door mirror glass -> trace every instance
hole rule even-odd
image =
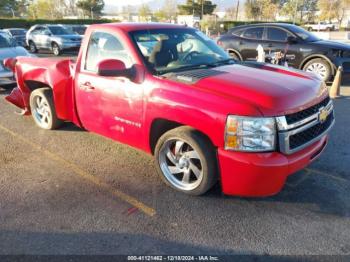
[[[98,75],[102,76],[119,77],[125,77],[131,79],[134,77],[134,71],[131,66],[131,68],[126,68],[125,64],[121,60],[113,59],[107,59],[100,61],[97,66]]]

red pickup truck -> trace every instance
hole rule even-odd
[[[145,151],[155,156],[157,170],[166,183],[177,190],[193,195],[203,194],[219,181],[225,194],[244,196],[266,196],[275,194],[281,190],[288,176],[308,165],[320,155],[327,143],[329,131],[334,123],[333,106],[324,83],[316,76],[299,70],[252,62],[240,63],[232,59],[218,46],[198,30],[181,26],[166,24],[145,24],[117,23],[90,26],[87,30],[76,61],[67,58],[55,59],[20,57],[6,60],[5,65],[15,72],[18,85],[6,99],[22,109],[23,114],[31,114],[39,127],[46,129],[56,129],[65,121],[70,121],[78,126]]]

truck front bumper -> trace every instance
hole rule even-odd
[[[285,155],[279,152],[263,153],[250,153],[229,151],[218,148],[218,156],[221,178],[222,190],[224,194],[231,195],[255,197],[269,196],[278,193],[283,187],[288,176],[304,168],[308,165],[320,155],[326,146],[329,137],[326,135],[321,139],[309,146],[291,155]]]

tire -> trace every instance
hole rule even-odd
[[[58,44],[56,43],[52,43],[52,51],[55,56],[59,56],[61,54],[61,50]]]
[[[30,98],[30,106],[32,114],[34,121],[39,127],[43,129],[52,130],[57,128],[64,122],[57,118],[57,117],[54,105],[51,88],[46,87],[44,88],[36,89],[31,93]]]
[[[214,186],[218,179],[217,163],[215,150],[212,145],[209,139],[197,131],[189,127],[182,126],[171,130],[162,135],[158,141],[155,150],[156,169],[164,182],[169,186],[178,191],[191,195],[201,195],[205,193]]]
[[[240,57],[234,52],[233,51],[229,51],[229,53],[230,57],[236,60],[237,61],[241,61]]]
[[[38,50],[34,42],[33,41],[29,41],[29,43],[28,47],[30,52],[33,53],[37,53],[38,51]]]
[[[308,72],[312,72],[318,74],[322,79],[322,80],[326,82],[329,81],[332,75],[331,70],[331,65],[325,59],[321,58],[314,58],[316,59],[312,59],[306,63],[303,67],[303,70]]]

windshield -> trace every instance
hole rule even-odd
[[[26,30],[18,29],[11,29],[13,30],[9,30],[12,35],[15,36],[22,36],[26,34]]]
[[[72,26],[72,31],[80,35],[84,35],[87,28],[84,26],[74,26],[73,28]]]
[[[178,29],[159,29],[136,31],[129,33],[139,49],[148,67],[156,73],[160,74],[184,70],[201,66],[218,65],[218,63],[231,60],[226,52],[218,46],[209,38],[200,31],[188,28],[182,28]]]
[[[66,35],[75,34],[75,33],[68,29],[61,26],[50,26],[48,27],[52,34],[55,35]]]
[[[320,39],[315,35],[309,32],[302,28],[297,26],[294,26],[289,29],[301,38],[306,41],[309,42],[319,41]]]
[[[13,47],[14,45],[14,43],[12,39],[9,35],[5,34],[0,34],[0,48],[4,48]]]

